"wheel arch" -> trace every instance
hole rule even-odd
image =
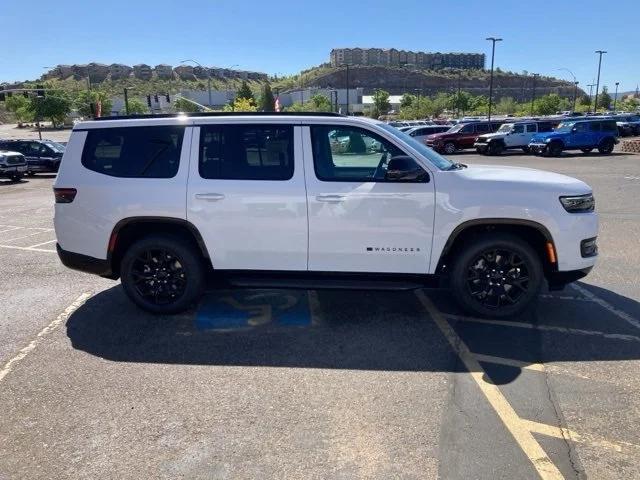
[[[470,220],[462,223],[455,227],[449,236],[441,252],[436,269],[436,273],[444,273],[451,259],[455,257],[456,251],[475,236],[488,232],[503,232],[512,234],[517,236],[532,246],[541,259],[543,264],[545,274],[558,270],[557,253],[552,235],[545,226],[532,220],[509,218],[485,218]]]
[[[120,220],[114,227],[110,236],[108,247],[108,260],[115,277],[119,276],[120,262],[127,248],[140,238],[153,233],[173,234],[184,238],[191,243],[202,256],[203,260],[212,268],[211,259],[205,243],[198,229],[190,222],[184,219],[171,217],[149,216],[136,216]]]

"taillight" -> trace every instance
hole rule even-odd
[[[71,203],[75,198],[77,191],[75,188],[54,188],[55,203]]]

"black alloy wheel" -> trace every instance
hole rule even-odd
[[[607,139],[602,142],[598,148],[598,151],[602,154],[608,154],[612,153],[615,144],[613,140],[611,139]]]
[[[180,261],[173,253],[165,249],[156,248],[141,251],[132,262],[131,271],[134,287],[140,296],[153,304],[161,306],[172,303],[180,299],[184,294],[187,282],[187,274]]]

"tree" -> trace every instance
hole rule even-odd
[[[602,91],[598,98],[598,103],[597,107],[603,108],[604,109],[609,110],[611,105],[612,101],[611,95],[608,92],[608,90],[607,86],[603,86]]]
[[[540,97],[534,101],[534,113],[541,115],[550,115],[555,113],[559,111],[568,110],[570,107],[569,101],[567,99],[563,98],[556,94],[550,94]]]
[[[411,106],[411,104],[415,101],[416,97],[413,95],[406,93],[402,95],[400,103],[400,109],[402,109]]]
[[[245,98],[237,97],[234,102],[224,107],[224,111],[229,112],[253,112],[257,111],[256,106],[249,99]]]
[[[144,114],[149,112],[148,105],[144,102],[137,98],[130,98],[128,101],[128,106],[129,114],[133,115],[136,114]]]
[[[473,101],[472,95],[467,92],[462,91],[458,94],[453,95],[452,108],[461,112],[463,116],[467,111],[471,109],[472,103],[472,99]]]
[[[389,96],[390,96],[388,92],[380,89],[376,89],[373,96],[373,104],[371,114],[372,118],[378,118],[379,116],[387,114],[391,108],[391,105],[389,101]]]
[[[10,97],[6,97],[6,109],[9,111],[14,113],[17,119],[20,123],[25,122],[29,122],[34,120],[34,112],[30,108],[30,101],[26,98],[20,94],[15,96],[15,94]]]
[[[495,106],[495,113],[508,114],[515,114],[518,109],[518,105],[514,99],[510,97],[502,97]]]
[[[74,101],[75,107],[80,115],[86,117],[91,117],[95,116],[97,103],[100,102],[101,106],[102,115],[109,115],[112,109],[112,102],[107,92],[92,90],[91,91],[83,90],[77,96]]]
[[[240,89],[237,90],[236,95],[236,99],[244,99],[248,100],[250,104],[255,106],[256,102],[253,94],[251,90],[246,81],[243,81],[241,85]]]
[[[30,103],[28,108],[33,112],[34,119],[37,121],[44,119],[49,119],[55,128],[63,124],[65,119],[71,110],[72,104],[71,100],[67,97],[65,93],[61,91],[48,91],[45,97],[33,96],[29,98]]]
[[[269,83],[268,82],[264,85],[260,99],[259,107],[260,111],[271,112],[275,111],[275,99]]]
[[[304,103],[296,102],[290,106],[286,108],[286,111],[295,112],[329,112],[333,110],[333,106],[329,98],[321,94],[317,94],[312,96],[309,102]]]
[[[202,108],[196,104],[182,97],[178,97],[174,102],[173,108],[174,108],[176,112],[198,112],[202,110]]]
[[[589,106],[591,103],[591,99],[588,95],[584,94],[586,95],[582,95],[579,100],[579,104],[585,106]]]

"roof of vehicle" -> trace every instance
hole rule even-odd
[[[207,112],[205,113],[186,113],[151,115],[113,116],[80,122],[74,125],[73,131],[109,127],[129,127],[149,125],[195,125],[203,123],[213,123],[230,122],[245,123],[253,121],[282,123],[286,122],[295,123],[303,123],[312,120],[329,120],[347,123],[376,124],[383,122],[365,117],[347,116],[330,112]]]

